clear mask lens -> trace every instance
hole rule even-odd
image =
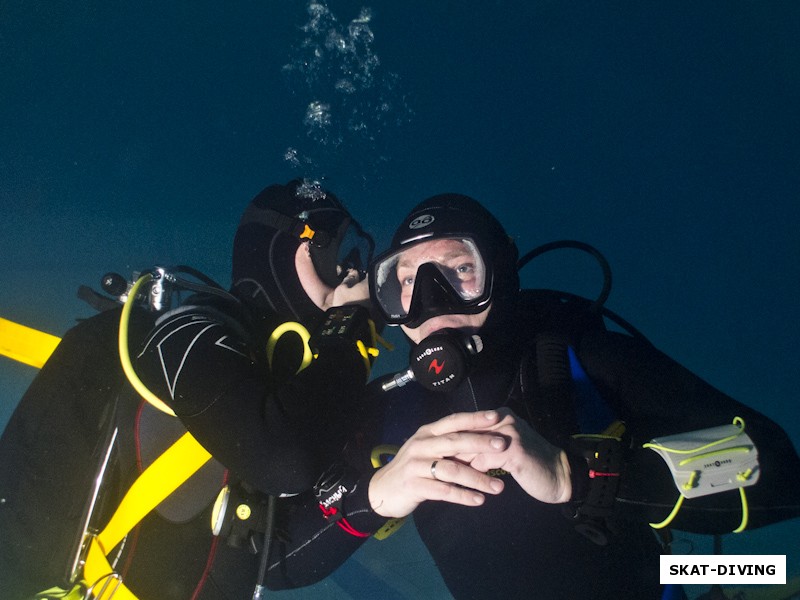
[[[475,243],[470,238],[443,238],[420,242],[387,257],[376,267],[376,299],[390,319],[400,321],[408,316],[415,287],[421,283],[417,281],[419,267],[425,264],[432,264],[441,276],[436,277],[439,282],[445,282],[452,292],[452,296],[460,300],[464,307],[470,307],[484,299],[487,282],[487,271],[485,263]]]

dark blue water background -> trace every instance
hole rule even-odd
[[[800,446],[797,351],[800,280],[800,115],[800,4],[789,2],[664,3],[660,2],[382,2],[370,6],[351,1],[147,2],[50,2],[13,0],[0,3],[0,316],[58,334],[93,311],[74,297],[79,284],[96,285],[102,273],[113,270],[124,274],[156,264],[191,263],[227,285],[231,242],[242,207],[263,186],[302,175],[317,179],[341,196],[383,247],[394,226],[413,204],[438,192],[458,191],[481,199],[500,217],[523,251],[552,239],[577,238],[601,248],[613,266],[616,284],[608,305],[646,333],[660,348],[726,392],[778,420]],[[314,590],[324,597],[417,597],[442,591],[409,526],[394,542],[370,542],[337,574]],[[595,295],[600,286],[599,272],[589,258],[566,252],[543,258],[525,269],[524,284]],[[793,522],[725,539],[728,553],[788,554],[789,574],[800,574],[799,525]],[[35,371],[0,358],[0,424],[2,428]],[[708,539],[685,541],[685,551],[711,552]],[[402,349],[384,368],[403,362]]]

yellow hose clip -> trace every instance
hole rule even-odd
[[[303,345],[303,356],[299,367],[296,372],[297,374],[310,365],[313,359],[312,351],[309,345],[310,338],[310,334],[304,326],[297,322],[290,321],[282,324],[275,328],[268,339],[267,346],[267,357],[270,368],[272,368],[272,362],[276,346],[280,338],[287,333],[294,333],[301,338]]]

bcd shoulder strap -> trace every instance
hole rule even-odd
[[[535,401],[530,409],[534,427],[550,442],[566,450],[573,466],[573,487],[580,499],[569,504],[567,516],[575,522],[576,530],[601,546],[608,543],[610,533],[605,521],[612,514],[622,466],[624,425],[615,420],[614,415],[585,372],[576,353],[582,334],[605,329],[602,316],[591,308],[592,302],[578,297],[565,298],[555,291],[528,291],[524,311],[536,321],[527,325],[535,334],[526,355],[528,385],[535,390]]]

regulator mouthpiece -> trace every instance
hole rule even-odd
[[[483,350],[482,339],[477,335],[469,335],[454,329],[445,329],[433,334],[411,349],[409,361],[410,365],[407,370],[397,373],[393,378],[382,385],[383,391],[388,391],[397,387],[401,387],[412,381],[416,381],[427,390],[447,392],[459,385],[468,374],[472,357]]]

